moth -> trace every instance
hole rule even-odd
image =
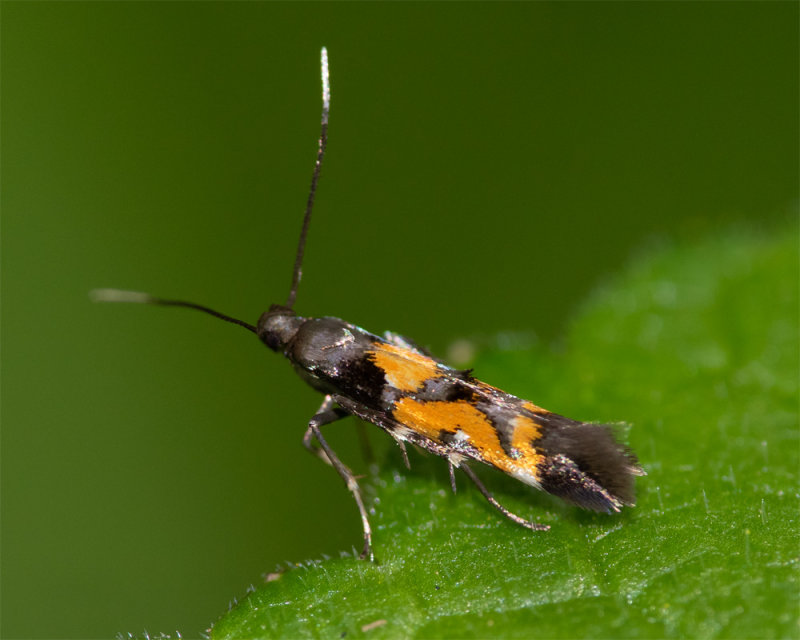
[[[406,338],[390,331],[379,336],[336,317],[302,317],[294,309],[317,185],[326,148],[330,103],[330,87],[327,50],[321,49],[322,90],[321,134],[287,299],[284,304],[272,304],[254,325],[192,302],[160,298],[143,293],[101,288],[90,293],[95,301],[140,303],[193,309],[240,326],[255,334],[268,348],[287,358],[300,378],[324,396],[320,406],[307,425],[303,439],[305,448],[335,469],[354,498],[362,521],[364,543],[361,557],[374,559],[369,514],[354,473],[342,462],[323,436],[322,427],[350,416],[372,423],[390,435],[400,447],[407,467],[406,442],[445,459],[449,465],[451,486],[455,492],[455,469],[462,470],[491,505],[516,524],[538,532],[549,529],[548,525],[532,522],[509,511],[498,502],[470,467],[472,461],[489,465],[521,481],[584,508],[601,512],[619,512],[624,505],[634,505],[634,477],[645,474],[632,451],[616,440],[609,426],[568,419],[478,380],[470,371],[451,368]]]

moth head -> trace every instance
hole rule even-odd
[[[279,304],[272,304],[268,311],[264,312],[259,319],[256,328],[256,332],[260,340],[275,352],[283,350],[287,343],[293,338],[304,321],[304,318],[298,317],[293,309]]]

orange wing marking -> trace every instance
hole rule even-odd
[[[538,477],[537,465],[543,461],[544,456],[536,452],[533,443],[541,437],[541,433],[540,426],[532,419],[522,415],[517,415],[513,422],[512,447],[519,452],[520,456],[515,462],[515,467],[521,467],[526,473],[530,474],[534,477]]]
[[[525,401],[522,406],[525,409],[534,413],[538,413],[547,414],[551,412],[538,406],[533,403],[529,401]]]
[[[402,398],[396,404],[392,415],[404,425],[438,443],[442,443],[440,432],[452,434],[460,431],[466,437],[465,441],[478,451],[482,460],[512,475],[522,474],[537,478],[536,466],[542,461],[542,456],[536,453],[532,442],[540,436],[539,426],[532,420],[524,416],[516,416],[513,426],[512,446],[520,452],[520,457],[515,460],[506,453],[501,444],[496,430],[487,417],[467,401],[448,402],[444,401],[420,402],[411,398]]]
[[[445,375],[440,371],[437,362],[423,355],[407,349],[388,344],[375,344],[373,349],[366,352],[370,360],[383,371],[387,382],[399,391],[413,392],[421,389],[427,380]]]

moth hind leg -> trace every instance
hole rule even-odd
[[[533,531],[546,531],[550,529],[549,525],[533,522],[519,516],[513,513],[499,503],[484,485],[475,473],[466,464],[462,463],[459,467],[475,485],[488,502],[508,519],[521,526],[529,529]]]

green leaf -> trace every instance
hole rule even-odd
[[[393,452],[364,488],[374,507],[376,565],[348,556],[292,567],[251,592],[213,627],[213,639],[292,637],[448,638],[647,637],[798,637],[798,230],[794,223],[777,232],[759,233],[744,229],[730,229],[700,243],[652,248],[619,277],[598,290],[569,329],[559,354],[531,345],[486,351],[474,363],[481,379],[577,419],[629,422],[628,439],[650,475],[638,480],[638,505],[612,517],[580,511],[489,470],[481,475],[500,501],[513,511],[551,525],[550,532],[529,532],[500,517],[459,474],[459,494],[450,493],[445,461],[412,453],[409,472]]]

